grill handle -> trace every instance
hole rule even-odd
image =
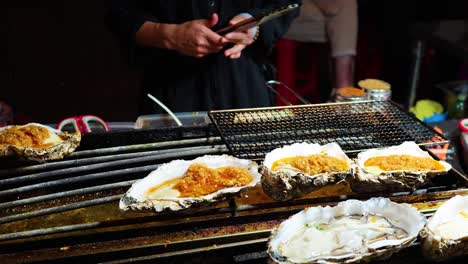
[[[274,80],[270,80],[266,82],[265,81],[265,85],[274,93],[279,97],[281,101],[282,101],[289,106],[293,105],[293,104],[289,102],[286,98],[277,92],[274,87],[270,86],[273,84],[278,85],[280,85],[284,87],[289,91],[299,100],[304,104],[311,104],[306,99],[301,96],[296,92],[287,86],[287,85],[280,81]]]

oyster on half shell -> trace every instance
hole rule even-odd
[[[260,175],[258,172],[258,165],[253,161],[241,159],[226,155],[207,155],[191,160],[175,160],[162,165],[152,172],[146,177],[134,183],[124,196],[120,200],[119,208],[123,210],[137,210],[150,209],[154,208],[157,213],[166,210],[175,211],[206,203],[212,203],[224,200],[234,195],[247,188],[257,185],[260,181]]]
[[[414,191],[415,189],[424,184],[433,176],[445,174],[451,169],[451,165],[446,162],[433,159],[429,153],[423,150],[414,142],[407,142],[395,146],[377,149],[372,149],[359,153],[357,157],[357,168],[354,176],[351,181],[351,187],[354,192],[383,192]]]
[[[330,143],[322,146],[318,144],[302,143],[297,143],[275,149],[266,155],[261,169],[262,179],[262,185],[264,192],[274,199],[282,201],[293,199],[304,195],[320,188],[324,186],[334,184],[344,179],[353,172],[353,164],[337,143]]]
[[[350,200],[338,203],[335,207],[315,207],[307,208],[289,218],[273,230],[268,243],[268,252],[270,259],[276,263],[286,264],[307,263],[355,263],[387,258],[401,249],[410,245],[416,238],[426,222],[426,218],[413,207],[407,204],[401,204],[395,203],[386,198],[372,198],[366,201]]]
[[[54,129],[50,127],[35,123],[30,123],[22,126],[16,125],[8,126],[0,128],[0,157],[15,156],[20,158],[41,161],[61,159],[75,150],[79,146],[81,139],[81,135],[79,132],[75,133],[69,133]]]
[[[430,259],[435,260],[445,260],[452,257],[464,255],[468,253],[468,196],[463,196],[457,195],[445,202],[428,221],[421,233],[421,242],[423,254]]]

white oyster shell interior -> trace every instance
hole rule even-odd
[[[254,162],[249,160],[241,159],[226,155],[215,156],[207,155],[193,160],[175,160],[162,165],[157,169],[144,178],[134,183],[126,194],[125,197],[134,199],[138,202],[144,203],[150,201],[157,211],[162,211],[167,206],[176,208],[170,201],[187,205],[186,200],[193,200],[192,204],[198,201],[209,201],[228,193],[235,193],[244,188],[254,186],[259,183],[261,177],[258,171],[258,165]],[[232,166],[244,168],[252,175],[253,180],[247,185],[239,187],[232,187],[221,189],[213,193],[200,197],[191,197],[179,198],[179,192],[171,187],[171,185],[159,189],[149,195],[148,193],[150,189],[159,186],[168,181],[182,177],[190,165],[196,163],[203,164],[213,169],[226,166]],[[121,198],[120,204],[120,208],[126,210],[129,205],[124,203]]]
[[[280,225],[270,238],[269,249],[270,255],[276,255],[293,263],[306,263],[323,260],[335,260],[355,258],[368,253],[374,249],[397,247],[415,240],[426,221],[425,217],[413,207],[407,204],[397,204],[386,198],[372,198],[366,201],[348,200],[333,207],[314,207],[308,208],[294,215]],[[384,238],[388,235],[399,233],[400,235],[391,239]],[[335,249],[339,254],[334,255]],[[342,216],[354,216],[348,218]],[[360,219],[361,216],[366,220]]]
[[[458,195],[453,197],[440,206],[440,207],[432,217],[428,220],[427,227],[431,230],[434,235],[434,238],[438,240],[445,239],[456,240],[468,237],[468,196],[462,196]]]
[[[285,158],[299,156],[305,156],[317,154],[326,154],[333,157],[340,158],[346,160],[349,166],[351,166],[352,161],[343,151],[340,146],[336,143],[329,143],[323,146],[318,144],[307,143],[297,143],[279,148],[273,150],[267,154],[266,154],[263,165],[271,170],[273,163],[278,160]]]
[[[357,162],[358,168],[362,169],[369,173],[376,175],[384,172],[380,168],[373,166],[366,167],[364,164],[369,158],[381,156],[398,155],[408,155],[418,157],[429,158],[433,158],[428,152],[421,149],[416,143],[411,141],[407,141],[399,145],[385,148],[377,149],[372,149],[359,153],[357,158]],[[448,171],[451,169],[451,165],[444,161],[438,161],[443,165],[445,169],[444,171]],[[427,173],[423,171],[417,172],[411,172],[416,174]],[[393,171],[385,171],[385,173],[390,173]]]

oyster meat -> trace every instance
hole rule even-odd
[[[226,155],[208,155],[192,160],[175,160],[162,165],[146,177],[134,183],[124,196],[120,199],[120,209],[125,210],[131,209],[136,210],[149,209],[154,208],[155,211],[160,212],[166,210],[175,211],[206,203],[212,203],[223,200],[240,192],[242,190],[254,186],[260,182],[260,175],[258,172],[258,165],[253,161],[241,159]]]
[[[357,157],[357,171],[351,181],[351,187],[354,192],[386,192],[413,191],[420,186],[426,183],[432,176],[445,174],[451,169],[451,165],[446,162],[433,159],[431,155],[426,151],[422,150],[415,142],[405,142],[397,146],[378,149],[372,149],[359,153]]]
[[[81,139],[81,133],[69,133],[60,131],[47,126],[35,123],[30,123],[25,125],[13,125],[0,128],[0,157],[15,156],[20,158],[41,161],[61,159],[75,150],[79,146]]]
[[[448,259],[452,257],[466,255],[468,250],[468,196],[462,196],[458,195],[453,197],[443,204],[440,207],[428,221],[421,233],[421,242],[423,254],[430,259],[439,261]]]
[[[401,249],[410,245],[417,237],[426,222],[426,218],[413,207],[407,204],[400,204],[392,202],[386,198],[372,198],[366,201],[350,200],[338,203],[335,207],[315,207],[307,208],[289,218],[272,231],[268,245],[268,252],[270,259],[277,263],[285,264],[302,263],[355,263],[387,258]]]
[[[304,195],[327,185],[334,184],[346,178],[346,176],[352,174],[354,166],[352,162],[342,150],[337,143],[330,143],[322,146],[318,144],[302,143],[297,143],[275,149],[266,155],[261,169],[262,179],[262,185],[264,192],[274,199],[282,201],[293,199]]]

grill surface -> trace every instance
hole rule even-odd
[[[233,199],[214,205],[181,212],[156,214],[152,211],[138,212],[122,212],[118,206],[118,200],[133,182],[144,177],[162,163],[175,159],[189,159],[208,154],[220,154],[229,152],[212,128],[195,129],[175,128],[161,131],[144,131],[86,135],[79,150],[61,161],[38,164],[9,164],[0,162],[0,257],[2,263],[35,262],[49,263],[53,262],[80,263],[96,262],[113,263],[141,262],[174,263],[266,263],[265,248],[271,229],[291,215],[306,207],[317,205],[332,205],[347,199],[367,199],[377,194],[354,194],[346,183],[334,185],[290,202],[275,202],[265,195],[260,187],[253,188]],[[456,194],[468,195],[468,178],[453,169],[449,174],[437,178],[413,193],[378,193],[397,202],[409,202],[429,217],[440,203]],[[424,263],[415,245],[405,257],[406,252],[391,259],[404,262]],[[337,123],[320,128],[318,122],[316,131],[323,131],[330,134],[331,129],[345,129]],[[360,137],[369,136],[366,131],[370,125],[361,119]],[[347,137],[357,137],[358,133],[350,133],[359,126],[349,126]],[[421,124],[408,121],[408,130],[412,127],[420,128]],[[433,131],[428,130],[427,137],[433,136],[442,141]],[[283,124],[283,132],[290,133],[287,126]],[[247,133],[239,136],[250,138],[251,134]],[[264,122],[265,127],[272,126],[271,122]],[[291,127],[303,125],[290,122]],[[387,123],[396,124],[387,117]],[[273,139],[282,139],[277,135]],[[351,141],[357,144],[361,141]]]
[[[421,145],[448,142],[444,137],[414,117],[401,109],[393,103],[388,101],[378,102],[368,101],[366,102],[323,104],[300,106],[250,109],[215,111],[209,112],[210,117],[217,128],[230,151],[237,157],[253,159],[262,159],[267,152],[281,146],[298,142],[307,142],[323,144],[334,142],[338,143],[345,152],[349,153],[371,148],[398,145],[405,141],[414,141]]]

